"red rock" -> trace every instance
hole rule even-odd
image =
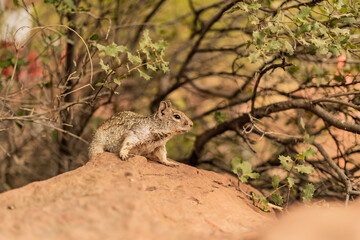
[[[172,168],[137,156],[125,162],[120,160],[115,154],[105,153],[93,159],[84,166],[72,171],[41,182],[35,182],[21,188],[6,192],[0,195],[0,239],[24,239],[28,240],[37,239],[148,239],[229,239],[252,238],[256,235],[256,231],[275,218],[274,213],[265,213],[254,207],[251,201],[235,188],[237,180],[230,176],[198,169],[182,164],[177,168]],[[241,188],[246,192],[257,191],[242,183]]]

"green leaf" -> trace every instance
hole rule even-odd
[[[352,24],[356,23],[356,19],[353,17],[344,17],[346,18],[342,18],[341,21],[346,24]]]
[[[287,53],[290,53],[288,54],[293,55],[294,54],[294,50],[292,46],[289,42],[285,40],[284,45]]]
[[[73,1],[74,0],[63,0],[63,1],[67,6],[73,10],[76,10],[76,6]]]
[[[128,53],[128,59],[131,63],[136,64],[140,63],[142,62],[140,57],[135,55],[132,55],[129,51]]]
[[[341,54],[341,46],[340,46],[333,44],[333,45],[329,47],[329,51],[336,57],[340,56]]]
[[[152,70],[152,71],[156,71],[157,69],[154,65],[147,63],[146,64],[146,68]]]
[[[246,183],[249,178],[254,179],[258,178],[259,176],[259,174],[255,172],[252,172],[252,168],[251,164],[247,161],[245,161],[239,162],[239,159],[237,158],[233,158],[231,165],[232,165],[233,171],[236,171],[236,173],[239,177],[239,180],[245,183]]]
[[[271,196],[272,201],[277,205],[281,205],[283,204],[283,200],[282,196],[276,193],[273,193]]]
[[[258,59],[260,55],[260,51],[254,51],[250,53],[248,57],[248,59],[249,59],[251,63],[253,63],[257,62]]]
[[[248,12],[249,11],[248,6],[248,5],[242,2],[241,2],[237,4],[229,10],[227,12],[228,14],[232,13],[236,11],[242,10],[246,12]]]
[[[14,6],[19,7],[20,7],[19,2],[18,0],[13,0],[13,2]]]
[[[109,65],[105,64],[104,63],[102,59],[100,59],[99,63],[102,69],[103,70],[107,73],[109,73],[110,69]]]
[[[280,155],[279,158],[281,164],[284,168],[286,171],[290,171],[293,163],[293,161],[290,156],[286,156],[286,157],[282,155]]]
[[[7,57],[8,58],[12,58],[13,57],[12,52],[6,49],[5,52],[5,53]]]
[[[253,192],[251,192],[253,204],[255,206],[261,210],[265,212],[270,212],[270,211],[267,207],[269,203],[265,197],[261,195],[257,194]],[[256,204],[259,203],[260,205]]]
[[[113,57],[117,56],[118,52],[126,52],[127,50],[128,49],[124,46],[120,45],[118,47],[118,45],[114,43],[110,44],[112,45],[104,46],[100,44],[96,44],[96,46],[99,50],[104,52],[107,56],[111,56]]]
[[[337,27],[329,30],[337,35],[348,35],[350,34],[350,30],[348,29],[341,29]]]
[[[344,4],[343,1],[344,0],[335,0],[333,4],[333,5],[336,10],[340,10]]]
[[[97,40],[99,37],[100,36],[96,33],[94,34],[88,39],[93,40]]]
[[[148,45],[152,44],[152,41],[149,35],[149,31],[147,28],[145,31],[144,29],[142,40],[141,38],[139,45],[140,43],[140,48],[144,48]]]
[[[312,157],[316,155],[316,150],[313,148],[309,147],[307,150],[303,151],[304,158],[306,159],[310,157]]]
[[[164,49],[168,46],[166,41],[162,40],[161,40],[157,42],[153,45],[156,50],[161,51],[166,50]]]
[[[226,112],[224,111],[217,111],[216,113],[215,111],[214,118],[218,123],[222,123],[225,122],[226,118]]]
[[[287,179],[289,186],[289,188],[292,188],[294,184],[294,178],[290,177],[287,178]]]
[[[282,45],[279,41],[275,40],[269,40],[266,46],[266,50],[271,51],[280,51],[282,49]]]
[[[305,188],[303,192],[303,196],[302,198],[304,202],[309,202],[312,198],[315,191],[315,188],[313,184],[312,183],[308,183]]]
[[[275,174],[272,178],[272,184],[273,188],[277,188],[279,185],[279,181],[280,183],[279,177],[276,175]]]
[[[260,47],[264,45],[265,41],[266,34],[265,31],[254,31],[252,35],[256,46],[260,48]]]
[[[11,66],[11,60],[9,59],[5,60],[0,60],[0,68],[6,68],[10,66]]]
[[[233,158],[231,162],[231,168],[234,174],[238,174],[240,170],[240,167],[239,167],[242,161],[242,158],[237,156]]]
[[[260,3],[252,3],[248,5],[248,8],[251,9],[257,10],[258,9],[262,6],[261,5]]]
[[[140,77],[142,77],[146,80],[150,80],[151,78],[151,77],[139,69],[137,69],[140,75]]]
[[[307,144],[312,144],[314,142],[315,138],[315,136],[311,136],[307,133],[305,133],[304,138],[304,143]]]
[[[52,139],[56,142],[58,141],[58,132],[56,131],[52,131],[51,134]]]
[[[284,28],[288,33],[291,37],[294,37],[294,33],[293,32],[290,28],[289,26],[284,24],[283,26]]]
[[[306,166],[302,164],[298,164],[294,167],[299,173],[312,174],[314,172],[314,168],[311,166]]]
[[[311,30],[311,25],[307,23],[304,23],[300,25],[295,32],[295,36],[298,37],[303,34],[303,33],[308,32]]]
[[[115,78],[114,77],[113,82],[119,86],[121,85],[121,79],[119,78]]]
[[[302,20],[303,20],[309,16],[311,11],[311,8],[309,7],[306,7],[302,8],[296,16],[297,17]]]

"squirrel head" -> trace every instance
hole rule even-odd
[[[168,99],[167,101],[161,101],[158,110],[157,115],[161,122],[162,127],[167,130],[170,130],[172,133],[177,134],[188,132],[192,127],[193,126],[193,122],[182,112],[173,108],[171,103]]]

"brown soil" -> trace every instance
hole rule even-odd
[[[120,160],[115,154],[104,153],[78,169],[41,182],[35,182],[21,188],[6,192],[0,195],[0,239],[48,239],[158,239],[251,239],[257,236],[256,232],[275,219],[274,213],[265,213],[253,206],[251,201],[236,189],[237,181],[234,177],[198,169],[182,164],[176,168],[167,167],[156,162],[150,161],[143,157],[134,157],[125,162]],[[242,183],[241,187],[244,192],[257,191],[249,186]]]

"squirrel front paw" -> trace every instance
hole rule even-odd
[[[122,161],[126,161],[130,158],[134,157],[136,155],[130,154],[121,154],[120,152],[119,156]]]

